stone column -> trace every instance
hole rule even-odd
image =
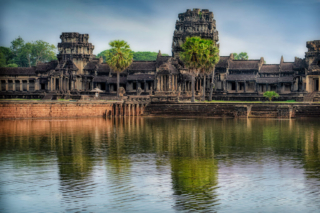
[[[5,80],[5,88],[7,92],[8,90],[8,80]]]
[[[168,90],[171,91],[172,91],[172,75],[169,75],[168,78],[168,88],[169,86]]]
[[[266,84],[266,91],[269,91],[269,84]]]
[[[29,80],[27,80],[27,91],[29,91]]]
[[[127,115],[130,116],[131,116],[131,104],[128,104],[128,108]]]
[[[15,81],[16,80],[12,80],[13,84],[13,91],[15,91],[16,90]]]
[[[246,86],[246,81],[244,81],[244,93],[246,93],[246,88],[247,84]]]
[[[238,81],[235,82],[236,90],[236,94],[238,91]]]
[[[20,91],[23,91],[23,85],[22,80],[18,81],[20,82]]]
[[[160,91],[160,78],[161,77],[157,76],[156,81],[156,90],[159,91]]]
[[[145,79],[144,81],[144,92],[148,91],[147,90],[147,84]]]
[[[318,81],[319,81],[318,86],[318,91],[320,91],[320,78],[319,76]]]

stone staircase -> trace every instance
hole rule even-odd
[[[317,93],[317,91],[313,91],[315,92],[309,93],[308,94],[304,96],[303,102],[313,102],[313,100]]]
[[[52,100],[53,96],[56,95],[56,92],[48,92],[50,93],[46,93],[46,95],[41,99],[44,100]]]

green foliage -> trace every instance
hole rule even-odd
[[[237,53],[233,53],[234,59],[235,60],[248,60],[249,57],[248,56],[246,52],[242,52],[238,54]]]
[[[13,63],[6,65],[6,67],[18,67],[18,65],[14,63]]]
[[[25,43],[21,37],[18,37],[11,42],[10,48],[4,47],[0,47],[0,51],[4,56],[0,56],[5,58],[5,64],[3,65],[3,61],[0,62],[0,66],[10,66],[27,67],[35,66],[39,62],[48,62],[52,60],[57,60],[56,55],[56,51],[55,53],[56,48],[55,46],[41,40],[38,40],[34,42],[29,42]]]
[[[158,52],[141,51],[136,52],[132,51],[133,55],[133,60],[136,61],[155,61],[157,57]],[[106,57],[105,55],[111,50],[105,50],[101,52],[97,55],[97,58],[103,57],[103,61],[105,62],[106,61]],[[162,56],[170,56],[167,54],[162,54]]]
[[[262,95],[265,97],[269,99],[269,101],[272,101],[273,98],[278,98],[279,96],[279,94],[274,91],[267,91]]]
[[[121,72],[125,70],[128,66],[129,67],[133,60],[133,55],[129,45],[123,40],[115,40],[108,44],[112,47],[111,48],[106,54],[106,61],[113,71],[117,72]]]
[[[201,67],[201,58],[204,53],[203,52],[205,48],[204,44],[201,44],[202,39],[199,37],[187,37],[185,42],[182,45],[183,52],[180,53],[180,57],[181,59],[189,69],[190,72],[196,76],[198,75]]]
[[[0,67],[5,67],[6,63],[6,59],[4,54],[1,52],[0,53]]]
[[[133,55],[129,45],[126,41],[122,40],[115,40],[108,43],[110,44],[111,48],[106,54],[106,62],[110,67],[113,71],[117,72],[117,95],[119,98],[119,81],[120,77],[119,73],[124,71],[124,70],[130,66],[133,61]]]
[[[3,60],[0,64],[0,67],[3,67],[7,65],[8,64],[12,63],[13,58],[13,54],[10,48],[4,47],[1,46],[0,49],[0,56],[1,54],[2,52],[2,56],[0,57],[4,57],[5,58],[5,62],[3,65]]]

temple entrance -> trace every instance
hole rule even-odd
[[[56,90],[59,90],[59,79],[56,79]]]
[[[319,79],[314,79],[314,90],[312,91],[318,91],[319,89]]]

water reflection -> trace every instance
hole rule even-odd
[[[236,211],[242,208],[250,208],[252,212],[265,210],[271,206],[273,211],[288,209],[289,203],[293,209],[312,210],[319,208],[320,194],[320,124],[318,120],[228,119],[200,119],[123,117],[112,119],[93,118],[83,119],[22,120],[0,121],[0,187],[0,200],[6,200],[6,204],[0,210],[6,211],[19,210],[19,206],[13,206],[14,202],[27,194],[29,201],[21,204],[20,208],[32,206],[29,211],[33,212],[47,205],[58,211],[93,211],[98,212],[109,210],[128,212],[137,211],[200,211]],[[280,191],[290,192],[292,197],[288,200]],[[33,198],[44,202],[31,202]]]

